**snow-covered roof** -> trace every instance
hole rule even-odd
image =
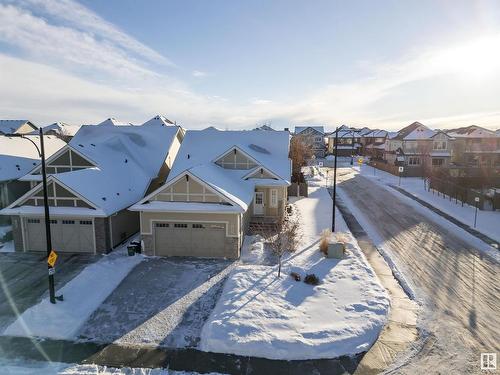
[[[156,177],[167,156],[173,141],[179,131],[179,127],[170,125],[150,124],[146,126],[134,126],[130,125],[112,126],[110,120],[105,126],[83,125],[66,147],[74,150],[81,155],[95,163],[96,167],[55,174],[52,177],[98,207],[108,216],[130,206],[140,200],[144,195],[152,179]],[[36,180],[36,175],[25,176]]]
[[[155,124],[160,125],[166,125],[164,126],[170,125],[174,125],[174,122],[173,122],[164,116],[162,115],[156,115],[156,116],[149,120],[144,123],[143,125],[151,125]]]
[[[472,125],[470,126],[464,127],[456,129],[453,129],[446,131],[446,134],[454,138],[493,138],[499,135],[498,131],[496,132],[480,127],[476,125]]]
[[[17,132],[19,128],[25,124],[28,124],[34,130],[38,129],[35,125],[28,120],[0,120],[0,134],[13,134]]]
[[[62,122],[55,122],[55,123],[48,125],[42,127],[44,134],[49,133],[49,132],[59,134],[66,135],[72,137],[77,133],[81,126],[77,125],[72,125]],[[37,131],[34,131],[34,132],[30,134],[36,134]]]
[[[324,134],[324,126],[296,126],[295,129],[295,134],[298,134],[309,128],[313,129],[319,132]]]
[[[429,139],[437,133],[435,131],[422,124],[418,122],[415,122],[398,131],[397,135],[392,138],[398,140],[412,140]]]
[[[30,171],[40,163],[40,157],[34,145],[29,140],[18,137],[11,137],[0,135],[0,181],[6,181],[18,179]],[[46,159],[67,144],[55,136],[44,136],[44,144]],[[26,135],[25,137],[33,140],[40,148],[40,137],[35,135]]]
[[[371,138],[386,137],[388,134],[388,132],[384,130],[374,129],[376,130],[373,130],[364,134],[363,137]]]
[[[289,185],[291,166],[288,158],[289,148],[289,133],[285,131],[276,131],[270,132],[257,130],[245,131],[215,131],[211,129],[187,131],[167,180],[166,185],[187,173],[202,181],[245,211],[253,198],[255,186],[285,186]],[[250,170],[225,169],[214,162],[229,151],[235,148],[255,161],[258,166]],[[278,177],[278,180],[244,178],[258,170],[262,167]],[[145,209],[149,203],[132,207],[132,209]]]

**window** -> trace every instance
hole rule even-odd
[[[57,220],[55,220],[51,219],[50,222],[50,224],[57,224]]]
[[[40,219],[27,219],[27,222],[33,224],[40,223]]]
[[[80,220],[80,225],[92,225],[92,221],[90,220]]]
[[[62,224],[67,224],[72,225],[70,224],[75,224],[75,221],[73,220],[62,220]]]
[[[442,166],[444,163],[444,159],[441,158],[437,159],[439,158],[433,158],[432,161],[432,165],[435,166]]]
[[[167,223],[156,223],[155,226],[159,228],[168,228],[169,226],[169,224]]]
[[[188,225],[187,224],[175,223],[174,226],[176,228],[188,228]]]
[[[322,142],[322,137],[315,137],[315,142]]]
[[[433,150],[446,150],[447,148],[447,142],[445,141],[434,141],[433,144]]]
[[[418,157],[409,157],[408,164],[408,165],[412,166],[416,166],[420,165],[420,158]]]
[[[270,206],[274,208],[278,206],[278,193],[277,189],[271,189],[270,194],[271,195],[270,200],[271,198]]]
[[[202,224],[192,224],[192,227],[195,228],[199,229],[203,229],[206,227]]]

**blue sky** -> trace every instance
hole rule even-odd
[[[414,121],[420,121],[430,126],[447,128],[475,124],[495,129],[500,127],[500,3],[496,1],[207,1],[121,0],[93,1],[53,0],[0,0],[0,83],[4,89],[0,94],[0,112],[2,118],[29,118],[40,124],[61,121],[72,123],[95,123],[111,116],[138,124],[159,112],[191,129],[214,125],[223,128],[249,128],[268,121],[276,128],[306,123],[325,124],[329,129],[341,124],[399,129]]]

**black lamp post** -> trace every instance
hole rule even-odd
[[[336,196],[336,184],[337,166],[338,144],[338,126],[335,131],[335,140],[334,161],[334,166],[333,187],[333,194],[332,198],[333,202],[332,223],[332,232],[335,232],[335,218]]]
[[[353,166],[354,162],[353,164],[354,154],[354,140],[355,140],[354,136],[354,132],[355,131],[351,130],[352,134],[352,140],[351,157],[351,166]]]
[[[38,146],[33,140],[27,137],[22,134],[9,134],[8,137],[17,137],[25,139],[31,142],[35,147],[41,159],[42,178],[43,188],[44,203],[45,225],[46,232],[47,254],[47,258],[52,250],[51,236],[50,225],[50,220],[48,199],[47,188],[47,182],[45,162],[45,155],[44,148],[43,133],[42,128],[39,129],[40,141],[40,149]],[[48,264],[49,291],[50,301],[54,305],[56,302],[55,290],[54,283],[54,270],[52,266]],[[56,298],[62,301],[62,296]]]

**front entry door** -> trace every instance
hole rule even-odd
[[[264,193],[262,192],[255,192],[254,205],[254,215],[264,215]]]

